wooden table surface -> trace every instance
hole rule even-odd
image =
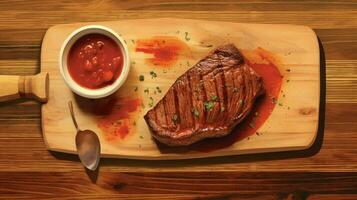
[[[311,149],[304,151],[203,159],[184,161],[144,161],[103,159],[99,171],[94,173],[85,172],[76,156],[46,151],[41,133],[40,118],[40,104],[30,101],[18,101],[0,104],[0,199],[16,198],[21,199],[82,199],[116,198],[127,199],[298,199],[357,199],[357,1],[281,1],[277,2],[250,0],[242,2],[226,1],[203,1],[185,0],[169,2],[165,0],[157,1],[70,1],[60,0],[48,2],[38,0],[26,1],[18,1],[2,0],[0,4],[0,74],[23,75],[39,73],[40,46],[45,32],[52,24],[144,18],[173,17],[251,23],[281,23],[306,25],[313,28],[321,41],[325,56],[322,60],[322,79],[326,82],[322,86],[322,105],[319,136],[317,142]]]

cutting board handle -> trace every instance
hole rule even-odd
[[[29,98],[34,99],[40,102],[47,102],[48,97],[49,81],[49,77],[48,73],[41,73],[36,75],[30,76],[22,76],[4,75],[0,75],[0,102],[23,98]]]

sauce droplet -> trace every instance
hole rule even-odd
[[[172,36],[156,36],[150,39],[139,39],[136,43],[136,52],[142,52],[148,54],[152,54],[152,58],[147,58],[147,62],[154,65],[163,66],[168,66],[176,63],[179,57],[183,54],[189,50],[188,45],[184,42],[176,37]]]

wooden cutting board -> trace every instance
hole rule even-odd
[[[48,150],[71,153],[75,153],[75,129],[72,123],[67,105],[68,100],[73,100],[78,123],[81,128],[94,130],[98,134],[101,144],[103,157],[109,157],[143,159],[181,159],[265,152],[270,152],[306,149],[312,145],[316,137],[317,132],[320,88],[320,72],[319,45],[315,34],[309,27],[290,25],[249,24],[181,19],[163,19],[146,19],[61,25],[53,26],[47,31],[42,43],[41,60],[41,72],[48,72],[50,78],[49,99],[47,103],[42,105],[42,124],[43,136]],[[195,150],[188,148],[171,149],[162,147],[152,140],[143,116],[150,108],[150,104],[154,104],[163,97],[165,93],[176,78],[218,46],[227,43],[233,43],[239,48],[249,51],[260,47],[274,54],[279,61],[279,71],[284,76],[281,89],[285,94],[281,93],[278,99],[282,106],[276,106],[269,118],[258,130],[260,134],[255,134],[241,139],[231,145],[211,151]],[[125,39],[129,49],[132,62],[131,69],[127,82],[112,98],[98,101],[91,101],[75,96],[64,83],[59,71],[59,52],[62,44],[68,35],[77,28],[91,24],[98,24],[106,26],[116,31]],[[138,43],[147,41],[153,38],[163,38],[180,42],[184,52],[174,56],[178,57],[173,61],[155,61],[152,54],[136,51]],[[130,110],[125,103],[137,103],[141,105]],[[119,112],[110,117],[111,109],[119,108]],[[121,123],[125,124],[126,130],[117,130],[112,127],[123,127]],[[121,121],[114,117],[122,115],[124,111],[125,118]],[[139,81],[139,75],[144,75],[145,81]],[[158,77],[152,77],[151,71],[155,72]],[[112,125],[105,123],[107,119]]]

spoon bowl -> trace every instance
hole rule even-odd
[[[100,154],[100,144],[98,136],[92,131],[90,130],[85,130],[81,131],[78,131],[75,139],[78,155],[83,165],[87,168],[91,170],[95,170],[98,167]]]

